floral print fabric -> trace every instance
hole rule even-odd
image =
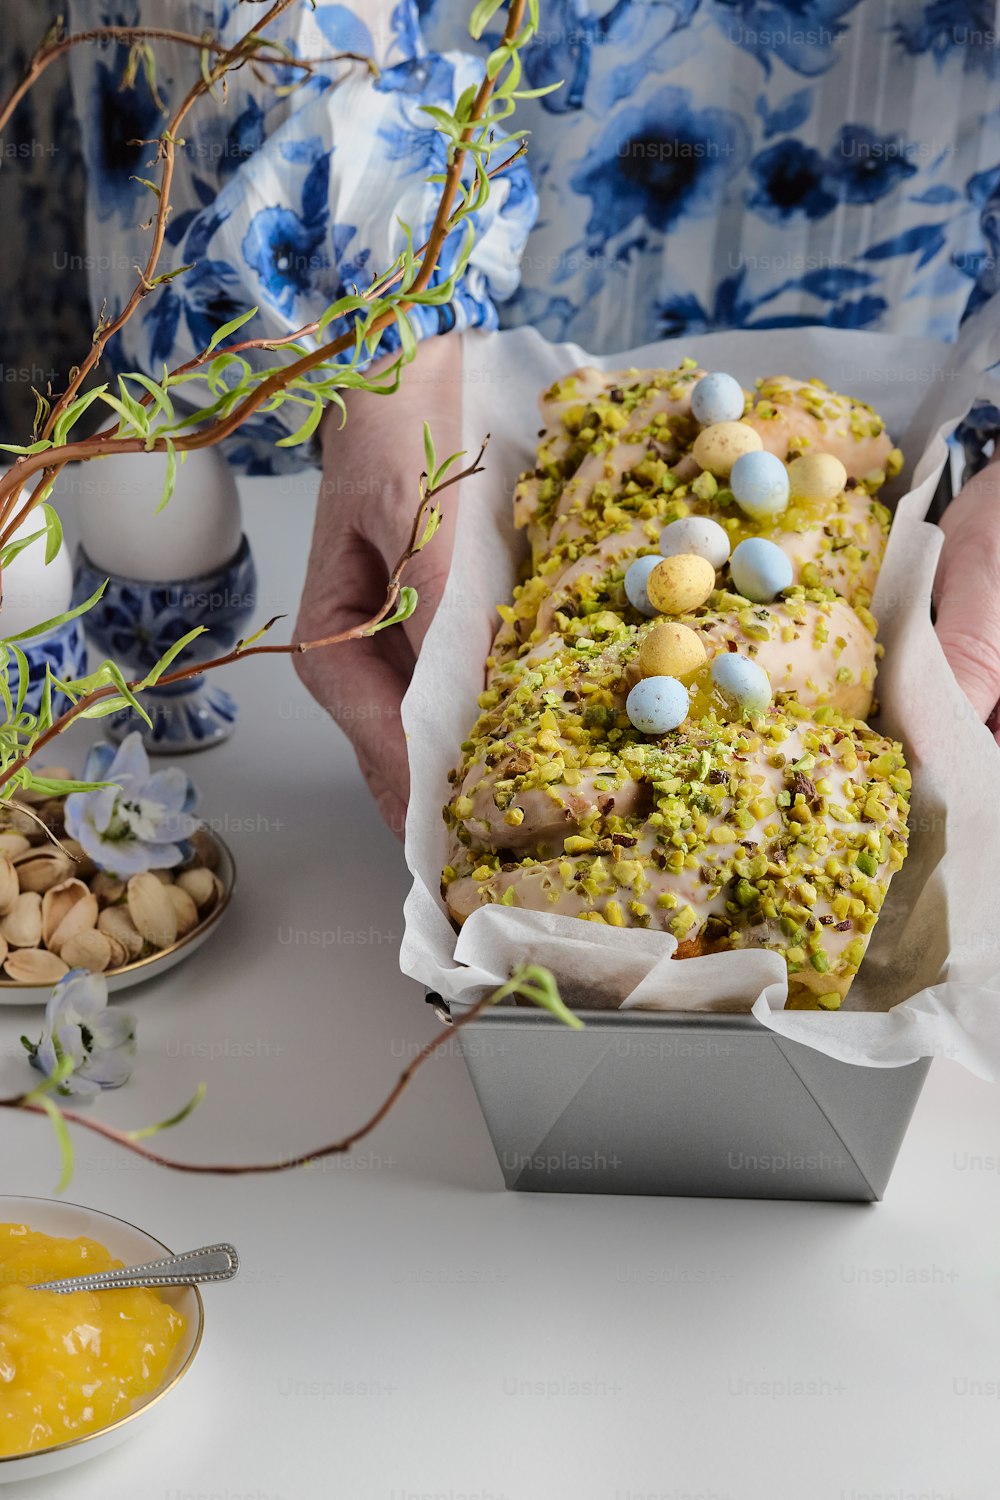
[[[521,164],[496,185],[476,253],[452,303],[417,315],[419,336],[461,327],[534,324],[547,336],[604,352],[686,332],[815,323],[953,338],[961,321],[1000,290],[1000,63],[994,6],[968,0],[541,0],[541,28],[524,56],[529,87],[564,81],[557,93],[521,104],[519,122],[530,129],[530,176]],[[204,100],[187,125],[163,270],[195,261],[197,267],[158,292],[114,352],[118,366],[160,370],[202,349],[215,328],[252,304],[261,308],[247,335],[286,334],[393,260],[402,243],[398,215],[420,236],[433,212],[435,192],[423,179],[442,164],[443,145],[420,106],[448,102],[479,75],[500,23],[476,45],[467,35],[470,0],[321,0],[293,8],[273,33],[302,57],[350,49],[376,58],[378,81],[357,65],[333,64],[283,99],[244,70],[233,78],[225,107]],[[73,56],[73,87],[86,164],[92,317],[104,297],[112,309],[129,292],[151,198],[138,183],[149,150],[130,143],[156,133],[163,116],[143,78],[131,92],[119,89],[124,50],[84,46]],[[304,452],[272,447],[302,416],[293,408],[262,418],[231,445],[232,459],[253,471],[302,463]],[[170,25],[238,36],[247,10],[225,0],[175,0]],[[152,0],[70,0],[71,24],[158,22]],[[192,56],[159,47],[160,90],[167,99],[191,76]],[[38,27],[37,10],[18,8],[17,28]],[[60,152],[45,166],[51,178],[73,158]],[[31,212],[47,212],[37,190]]]

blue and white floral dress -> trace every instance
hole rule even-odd
[[[541,0],[541,27],[524,60],[531,86],[565,80],[558,93],[522,105],[518,120],[530,129],[530,176],[521,164],[496,184],[472,262],[451,305],[417,314],[419,336],[465,327],[532,323],[548,336],[607,351],[686,331],[823,324],[952,338],[962,319],[1000,290],[1000,60],[995,6],[970,0]],[[188,121],[162,270],[195,264],[151,299],[113,353],[119,368],[175,366],[205,345],[215,328],[252,304],[261,308],[247,335],[283,335],[317,316],[330,300],[391,262],[402,245],[401,217],[419,238],[430,222],[436,193],[424,178],[442,164],[443,145],[420,106],[450,102],[479,74],[496,32],[474,45],[466,32],[471,0],[321,0],[292,8],[272,33],[301,57],[352,49],[376,59],[379,77],[357,64],[324,65],[304,86],[282,98],[244,69],[231,80],[228,102],[202,100]],[[71,65],[87,175],[86,251],[93,307],[120,305],[144,251],[151,196],[139,183],[150,149],[129,143],[157,135],[164,116],[142,76],[129,92],[118,87],[126,51],[108,46],[77,48]],[[235,440],[230,457],[251,470],[303,462],[303,451],[271,446],[302,415],[289,407]],[[246,27],[247,7],[222,0],[174,0],[169,25],[234,38]],[[71,24],[163,24],[154,0],[69,0]],[[198,69],[196,53],[158,46],[160,93],[174,99]],[[33,197],[19,216],[42,215],[72,157],[67,150],[35,169]],[[18,8],[18,28],[39,24],[37,8]]]

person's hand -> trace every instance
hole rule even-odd
[[[945,540],[935,582],[936,632],[957,680],[979,716],[990,727],[1000,745],[1000,519],[1000,462],[994,460],[974,476],[947,508],[941,522]]]
[[[319,639],[369,619],[383,602],[389,574],[407,545],[419,500],[418,480],[424,467],[423,422],[428,420],[440,459],[461,448],[462,344],[455,334],[425,340],[404,372],[401,388],[389,397],[362,392],[347,393],[348,420],[341,431],[338,411],[329,411],[322,422],[323,473],[307,574],[295,634],[297,640]],[[443,591],[450,563],[460,485],[443,496],[442,524],[430,544],[408,565],[403,581],[417,589],[419,603],[410,620],[363,639],[293,657],[303,683],[343,729],[354,746],[362,772],[390,828],[402,838],[408,794],[408,766],[399,710],[423,639]]]

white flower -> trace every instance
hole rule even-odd
[[[107,1009],[108,991],[104,976],[76,968],[57,982],[47,1003],[45,1025],[38,1043],[32,1045],[23,1037],[31,1063],[48,1077],[52,1076],[63,1059],[71,1059],[73,1066],[71,1073],[59,1086],[59,1093],[93,1096],[102,1089],[120,1087],[131,1075],[136,1050],[134,1017],[126,1013]]]
[[[134,732],[125,738],[117,750],[102,742],[89,750],[83,774],[86,780],[116,783],[87,792],[71,793],[65,801],[65,827],[100,868],[124,879],[153,868],[167,868],[184,862],[185,850],[179,845],[197,830],[200,821],[189,814],[198,796],[190,778],[176,766],[152,773],[140,733]]]

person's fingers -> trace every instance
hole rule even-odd
[[[946,512],[941,524],[946,536],[935,583],[936,633],[955,676],[981,720],[988,722],[1000,698],[1000,494],[996,478],[986,471],[970,483]]]
[[[414,656],[418,654],[429,626],[438,608],[448,577],[454,543],[461,486],[457,484],[440,496],[441,521],[431,541],[410,560],[406,567],[402,582],[417,591],[417,605],[414,613],[402,626]],[[360,529],[375,551],[381,555],[387,565],[386,576],[407,547],[417,503],[410,509],[394,494],[369,510],[359,519]]]
[[[293,658],[298,674],[312,694],[347,734],[365,771],[375,775],[396,803],[404,805],[408,794],[408,768],[399,707],[413,670],[413,653],[403,632],[390,626],[372,636],[311,650]],[[372,547],[354,532],[339,530],[318,558],[307,583],[295,632],[297,640],[316,640],[346,630],[370,618],[385,591],[386,573],[383,561]]]
[[[376,771],[368,767],[362,760],[359,764],[368,786],[388,827],[401,841],[404,837],[407,808],[407,804],[384,782]]]

